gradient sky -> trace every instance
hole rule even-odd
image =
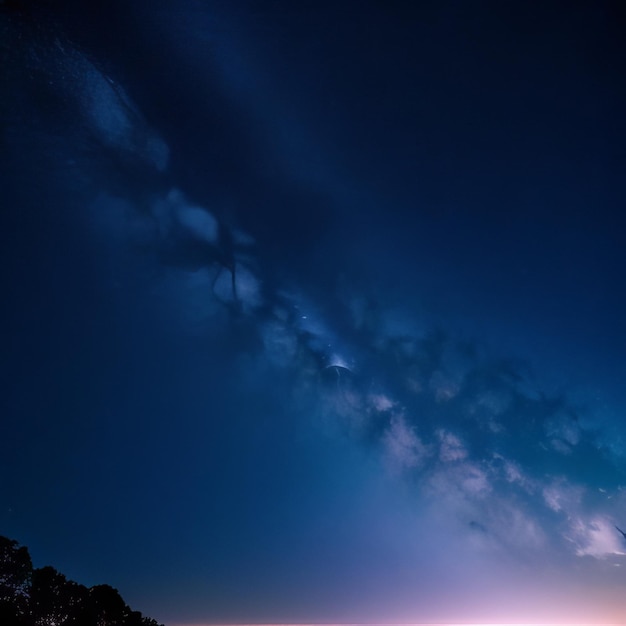
[[[0,299],[1,342],[0,532],[29,546],[35,565],[50,564],[82,584],[113,584],[130,605],[167,624],[347,622],[435,622],[626,623],[626,542],[614,526],[626,527],[626,261],[624,200],[624,12],[619,2],[307,1],[119,0],[93,1],[0,2],[2,104]]]

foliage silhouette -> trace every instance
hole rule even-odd
[[[89,588],[68,579],[51,566],[34,568],[27,548],[20,546],[16,541],[0,536],[0,623],[4,626],[161,626],[155,621],[128,607],[117,590],[107,584],[97,585]]]

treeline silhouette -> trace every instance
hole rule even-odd
[[[33,568],[31,558],[27,548],[19,545],[17,541],[0,536],[0,626],[162,626],[153,619],[144,616],[138,611],[133,611],[125,603],[117,590],[106,584],[96,585],[89,588],[68,579],[51,566]]]

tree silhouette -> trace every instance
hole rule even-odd
[[[160,626],[155,620],[142,616],[141,612],[133,611],[124,601],[117,590],[106,584],[98,585],[88,588],[68,579],[51,566],[34,569],[27,548],[19,546],[16,541],[0,536],[0,626]]]
[[[28,614],[31,582],[33,569],[31,559],[27,549],[16,542],[0,535],[0,623],[8,626],[14,624],[25,624]]]
[[[88,591],[85,587],[67,579],[52,567],[47,566],[33,571],[30,599],[30,615],[32,623],[38,626],[55,626],[59,624],[84,624],[85,607]]]
[[[88,612],[92,620],[93,626],[107,626],[110,624],[126,624],[131,612],[122,599],[117,590],[108,585],[98,585],[89,589],[88,596]]]

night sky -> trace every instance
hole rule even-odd
[[[113,584],[130,605],[170,626],[217,623],[426,622],[626,623],[626,541],[614,526],[626,529],[626,220],[624,212],[626,16],[621,2],[458,0],[397,1],[215,0],[8,1],[0,2],[0,378],[0,533],[28,546],[36,566],[50,564],[81,584]]]

